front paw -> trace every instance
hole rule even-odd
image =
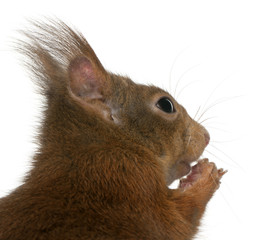
[[[197,195],[197,197],[208,200],[212,195],[219,187],[220,185],[220,181],[223,175],[227,172],[222,169],[217,169],[216,165],[212,162],[209,162],[208,159],[204,159],[199,161],[196,165],[192,167],[191,173],[185,178],[181,179],[180,182],[179,189],[183,191],[188,191],[192,193]]]

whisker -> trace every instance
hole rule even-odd
[[[217,189],[219,186],[220,185],[216,183],[216,179],[214,178],[212,173],[210,174],[212,179],[216,186]]]
[[[214,119],[218,117],[217,116],[211,117],[205,119],[198,123],[201,124],[202,124],[202,123],[211,119]]]
[[[209,128],[217,130],[228,133],[232,133],[231,132],[220,128],[211,126],[207,126],[208,130]]]
[[[176,98],[176,93],[177,87],[180,82],[185,75],[193,69],[199,66],[201,64],[196,64],[198,65],[195,65],[189,68],[184,72],[181,74],[177,81],[177,83],[174,90],[174,95]]]
[[[191,139],[191,135],[190,135],[187,143],[186,148],[187,149],[190,143]]]
[[[218,122],[220,121],[211,121],[213,122],[209,122],[207,123],[209,127],[210,124],[216,125],[220,125],[224,126],[228,125],[224,122],[220,122],[222,121]],[[214,116],[211,118],[215,119],[218,119],[218,116]],[[200,125],[202,122],[204,121],[200,122]],[[209,121],[209,118],[208,119]]]
[[[225,202],[227,206],[228,206],[230,210],[233,214],[236,219],[239,223],[242,223],[241,219],[240,219],[236,213],[233,208],[222,193],[222,191],[218,191],[221,196]]]
[[[233,167],[238,167],[234,165],[233,165],[230,163],[229,163],[223,159],[219,157],[208,150],[206,148],[204,151],[213,156],[222,162],[223,162]]]
[[[229,159],[235,164],[242,170],[244,171],[243,167],[240,165],[228,155],[223,151],[220,149],[211,144],[209,145],[221,153],[226,157]]]
[[[201,108],[201,106],[199,106],[194,117],[193,118],[194,121]]]
[[[187,47],[178,52],[178,53],[175,58],[171,66],[169,76],[169,89],[171,89],[171,85],[172,77],[173,70],[177,60],[178,60],[178,59],[183,53],[184,52],[190,47],[188,45]],[[178,85],[178,82],[177,83]]]
[[[231,77],[232,74],[222,80],[218,85],[217,83],[217,85],[213,90],[205,102],[203,106],[203,112],[207,104],[215,92],[220,86],[221,85],[230,77]]]
[[[208,111],[215,106],[230,100],[240,97],[244,96],[242,95],[238,95],[240,96],[236,96],[225,98],[219,99],[211,105],[207,107],[206,108],[201,114],[198,120],[199,121],[204,114]]]
[[[193,81],[184,86],[179,92],[176,97],[176,99],[178,99],[183,91],[189,86],[197,82],[198,82],[198,80],[194,80],[196,81]]]
[[[187,149],[190,143],[191,139],[191,135],[189,133],[188,135],[189,128],[191,124],[191,121],[186,127],[185,137],[186,136],[190,135],[189,136],[189,137],[188,141],[186,145],[186,148],[184,149]]]
[[[218,144],[223,143],[228,143],[238,141],[238,139],[232,139],[230,140],[217,141],[213,140],[215,141],[212,140],[211,142],[214,143],[220,143]]]

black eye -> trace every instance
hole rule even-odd
[[[156,106],[163,111],[167,113],[174,113],[175,111],[174,106],[172,102],[169,98],[165,97],[163,97],[157,102]]]

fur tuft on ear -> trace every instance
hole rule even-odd
[[[37,21],[30,21],[31,25],[31,28],[20,32],[24,35],[24,40],[16,42],[15,47],[16,50],[23,54],[23,63],[27,66],[31,73],[34,80],[40,88],[40,92],[49,98],[52,96],[59,96],[66,97],[69,90],[69,77],[71,77],[71,89],[75,95],[87,95],[87,97],[96,98],[100,97],[99,93],[97,93],[100,82],[96,82],[97,78],[102,79],[106,72],[93,50],[79,31],[71,29],[71,28],[61,21],[56,19],[52,20],[48,18],[45,22]],[[86,91],[87,88],[91,90]]]
[[[88,58],[81,56],[83,57],[78,57],[71,61],[69,68],[70,85],[70,89],[76,96],[81,97],[85,97],[91,99],[100,99],[103,97],[101,93],[101,89],[102,85],[101,80],[93,66],[91,62]]]

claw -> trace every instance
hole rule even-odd
[[[221,177],[229,171],[227,170],[225,170],[221,168],[221,169],[218,170],[219,176]]]
[[[205,163],[209,162],[209,159],[207,158],[205,158],[199,161],[200,162]]]

